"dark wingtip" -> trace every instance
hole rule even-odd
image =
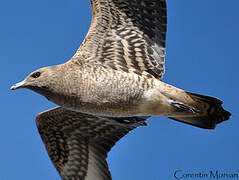
[[[215,122],[219,123],[227,120],[230,119],[231,115],[231,113],[222,108],[223,101],[217,98],[209,96],[201,95],[189,92],[188,92],[191,96],[192,97],[200,100],[201,101],[206,103],[210,105],[210,109],[209,107],[208,112],[209,117],[210,117],[215,120]],[[214,109],[214,111],[211,110]]]
[[[218,119],[217,124],[222,122],[225,121],[229,120],[231,118],[232,114],[228,111],[226,111],[225,108],[224,110],[222,106],[221,106],[217,113],[217,116],[216,116]]]
[[[217,98],[209,96],[198,94],[190,92],[186,92],[189,94],[193,97],[197,97],[196,98],[201,100],[205,102],[215,103],[216,104],[221,104],[219,105],[223,104],[223,101]]]
[[[183,117],[174,117],[170,119],[172,119],[189,124],[200,128],[209,129],[215,129],[216,125],[224,121],[226,121],[230,119],[231,115],[231,113],[225,110],[222,106],[223,102],[219,99],[213,97],[201,95],[193,93],[188,92],[189,95],[199,103],[204,103],[208,104],[207,114],[203,114],[198,116],[190,117],[191,116]]]

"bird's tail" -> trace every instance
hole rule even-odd
[[[169,118],[182,122],[198,127],[208,129],[213,129],[215,128],[217,124],[229,119],[231,115],[231,113],[223,109],[222,105],[222,101],[216,98],[197,94],[188,92],[186,92],[187,95],[191,97],[192,101],[190,102],[186,102],[182,103],[175,101],[171,102],[173,106],[174,106],[180,111],[189,112],[184,115],[179,113],[180,114]]]

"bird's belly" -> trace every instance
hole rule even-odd
[[[92,73],[86,72],[82,74],[81,82],[79,86],[74,85],[75,88],[72,96],[66,96],[64,102],[58,104],[68,109],[81,112],[100,115],[107,116],[128,116],[143,115],[140,111],[140,104],[142,104],[143,95],[150,87],[148,80],[136,74],[115,71],[111,71]]]
[[[145,115],[141,113],[140,114],[139,107],[137,104],[133,104],[115,105],[104,103],[99,104],[97,105],[86,102],[83,103],[81,102],[77,104],[76,105],[75,107],[65,106],[63,107],[70,110],[84,113],[101,116],[120,117],[143,116],[141,115]]]

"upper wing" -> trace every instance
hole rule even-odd
[[[145,123],[143,118],[130,117],[128,118],[120,118],[98,117],[95,116],[71,111],[58,107],[39,114],[36,119],[37,126],[48,153],[53,163],[61,176],[63,180],[90,180],[94,179],[101,180],[111,180],[111,175],[106,160],[107,154],[114,144],[131,130]]]
[[[165,58],[165,46],[167,22],[166,0],[91,0],[92,10],[92,22],[88,33],[84,41],[72,59],[70,60],[81,64],[94,63],[99,63],[112,68],[129,72],[135,72],[141,74],[151,75],[157,78],[161,78],[164,74]]]

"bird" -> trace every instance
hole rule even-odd
[[[88,180],[86,175],[82,178],[79,171],[78,176],[69,170],[69,163],[80,161],[83,157],[63,155],[63,159],[56,158],[63,162],[58,166],[54,158],[59,155],[67,149],[69,154],[73,153],[83,146],[80,141],[76,146],[71,146],[71,142],[59,137],[65,135],[64,126],[71,126],[72,132],[84,130],[80,127],[72,122],[73,116],[76,117],[77,124],[84,123],[83,119],[94,119],[95,122],[100,121],[115,122],[115,118],[121,119],[117,125],[124,125],[125,131],[129,131],[129,127],[136,122],[134,118],[141,118],[155,116],[167,117],[196,127],[207,129],[214,129],[217,124],[227,120],[231,117],[231,113],[222,107],[222,101],[217,98],[198,94],[186,91],[165,83],[161,80],[165,72],[166,41],[167,23],[167,9],[166,0],[90,0],[92,11],[92,18],[89,30],[84,40],[79,48],[70,60],[62,64],[41,68],[31,73],[22,81],[12,86],[11,90],[26,88],[42,95],[59,106],[57,109],[49,110],[37,116],[37,125],[42,138],[45,143],[48,153],[60,174],[64,174],[62,175],[63,180],[84,179]],[[59,134],[58,144],[50,143],[52,136],[52,131],[47,127],[50,122],[51,124],[49,128],[55,129],[57,134]],[[98,125],[87,127],[96,131]],[[105,146],[101,144],[94,148],[99,150]],[[75,171],[84,166],[79,163]],[[138,123],[141,119],[135,119]],[[100,134],[105,132],[100,130]],[[86,138],[91,140],[91,136]]]

